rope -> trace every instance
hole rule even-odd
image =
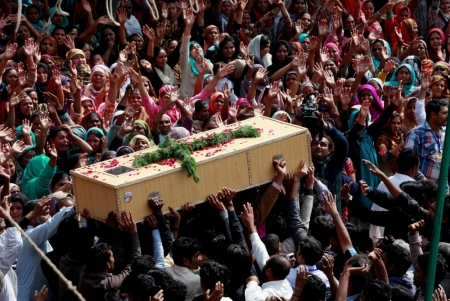
[[[112,0],[107,0],[106,3],[107,14],[108,16],[113,22],[116,26],[120,26],[120,22],[119,24],[114,18],[113,13],[112,15],[113,9],[113,7]]]
[[[147,3],[151,14],[154,20],[159,20],[159,12],[157,8],[156,4],[154,0],[147,0]]]
[[[18,4],[17,19],[15,28],[14,32],[17,33],[21,23],[22,11],[22,0],[18,0]]]
[[[62,15],[66,16],[70,16],[70,14],[62,10],[61,6],[62,0],[57,0],[56,4],[55,5],[57,9]]]
[[[199,7],[198,0],[189,0],[190,5],[194,13],[198,13],[199,11]],[[194,3],[196,7],[195,9],[194,7]]]
[[[33,241],[20,227],[11,217],[8,212],[4,210],[4,208],[0,205],[0,211],[13,226],[20,231],[21,235],[27,240],[34,249],[50,267],[52,271],[56,273],[61,280],[65,283],[70,291],[75,294],[79,301],[86,301],[82,295],[76,290],[76,288],[59,270],[50,260],[43,252]],[[21,2],[21,0],[18,1]]]

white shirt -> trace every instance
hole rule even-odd
[[[172,278],[182,281],[186,285],[187,289],[187,293],[184,301],[192,301],[196,297],[203,294],[203,290],[201,289],[200,280],[200,276],[193,271],[185,267],[175,265],[172,267],[167,267],[166,270],[168,272],[174,277]]]
[[[41,269],[41,257],[28,242],[27,240],[23,238],[23,248],[21,253],[18,258],[17,268],[16,272],[19,281],[18,286],[18,301],[28,301],[33,300],[35,290],[40,291],[45,284],[48,288],[48,282]],[[56,234],[59,225],[67,216],[65,214],[71,211],[75,214],[71,207],[65,207],[51,218],[44,223],[34,228],[33,226],[29,226],[25,233],[28,235],[45,254],[53,250],[48,240],[51,237]]]
[[[266,262],[270,257],[263,242],[261,240],[257,232],[255,232],[250,235],[250,237],[252,244],[252,249],[256,258],[257,263],[261,270],[263,270],[264,266],[265,266]]]
[[[377,242],[379,237],[383,237],[385,228],[380,226],[371,225],[369,232],[370,238],[371,238],[373,242]],[[411,181],[415,181],[415,180],[404,174],[396,173],[392,176],[388,178],[398,187],[404,182]],[[372,211],[386,211],[388,210],[374,203],[371,208]],[[389,191],[384,183],[385,182],[381,182],[378,187],[379,190],[390,193],[389,192]]]
[[[246,285],[245,296],[245,301],[265,301],[269,297],[274,296],[288,300],[290,300],[294,291],[288,281],[285,278],[284,280],[272,281],[265,283],[260,287],[256,281],[251,281]]]
[[[2,290],[0,294],[0,300],[5,301],[17,301],[17,277],[15,271],[11,268],[13,264],[16,260],[21,252],[23,244],[20,232],[14,227],[10,227],[3,232],[0,236],[0,270],[4,275],[4,284]]]

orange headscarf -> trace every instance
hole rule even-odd
[[[430,87],[430,88],[435,84],[442,80],[444,81],[445,89],[442,94],[443,99],[444,98],[448,98],[450,95],[450,91],[449,93],[447,81],[443,76],[439,75],[434,75],[431,80]]]
[[[415,19],[407,18],[400,23],[401,32],[403,41],[406,44],[411,44],[416,36],[417,35],[413,32],[413,28],[416,23]]]
[[[208,49],[214,44],[212,43],[207,42],[207,36],[209,32],[213,29],[216,29],[219,34],[220,34],[220,31],[217,26],[213,25],[209,25],[204,31],[204,43],[203,50],[204,54],[206,54]]]
[[[218,113],[215,108],[214,105],[215,100],[220,97],[225,98],[223,93],[221,92],[216,92],[211,95],[209,103],[209,109],[212,115]]]

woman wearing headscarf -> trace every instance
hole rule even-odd
[[[88,156],[89,164],[92,164],[94,161],[96,156],[99,155],[103,154],[107,149],[107,142],[104,137],[105,137],[105,134],[102,129],[101,129],[97,127],[90,127],[86,132],[84,140],[86,141],[86,143],[90,145],[92,149],[92,151]]]
[[[432,76],[429,88],[431,89],[432,95],[432,99],[447,99],[450,97],[450,93],[448,87],[448,79],[446,78],[441,74],[436,74]]]
[[[54,92],[52,91],[48,91],[47,88],[52,78],[52,73],[48,65],[42,63],[38,63],[37,66],[37,74],[38,74],[36,82],[34,89],[35,89],[38,95],[39,104],[40,103],[45,103],[44,98],[44,93],[47,92]]]
[[[248,48],[248,51],[250,55],[254,55],[260,59],[264,62],[264,67],[267,68],[272,64],[272,55],[269,53],[270,49],[270,41],[266,36],[262,35],[259,35],[250,41]]]
[[[133,137],[129,143],[128,146],[130,146],[135,152],[146,149],[152,146],[154,146],[154,143],[150,141],[147,137],[138,134]]]
[[[254,81],[255,75],[257,71],[264,68],[265,67],[260,64],[256,64],[256,62],[251,69],[249,68],[247,69],[247,73],[244,79],[241,83],[240,96],[242,98],[246,98],[248,92],[251,86]],[[265,78],[258,82],[256,82],[257,88],[256,86],[256,91],[255,98],[258,98],[260,93],[264,90],[267,85],[269,85],[269,79],[267,75]]]
[[[206,54],[211,47],[215,45],[217,49],[220,40],[219,39],[220,31],[218,27],[214,25],[209,25],[211,26],[206,27],[204,31],[204,38],[203,53]],[[218,49],[213,51],[215,52]]]
[[[65,15],[63,15],[61,10],[60,9],[56,7],[51,7],[53,8],[50,8],[48,20],[45,20],[43,26],[44,34],[49,35],[52,33],[56,26],[60,26],[65,27],[69,25],[69,22]]]
[[[370,49],[371,55],[375,70],[382,70],[380,69],[384,66],[384,62],[383,55],[384,47],[386,47],[388,57],[391,57],[391,48],[389,44],[386,40],[381,39],[377,39],[372,42]],[[383,65],[380,64],[383,62]]]
[[[433,68],[433,72],[441,72],[447,75],[450,75],[450,65],[448,63],[444,62],[438,62],[434,64]]]
[[[407,18],[400,23],[400,36],[396,35],[397,39],[395,40],[393,45],[394,53],[395,56],[399,56],[404,51],[402,50],[403,46],[406,46],[411,45],[417,36],[418,32],[418,26],[415,20],[410,18]]]
[[[409,7],[402,4],[397,4],[394,9],[394,14],[392,11],[392,6],[388,8],[385,24],[385,33],[386,33],[385,37],[391,46],[395,44],[398,38],[396,34],[395,27],[399,27],[402,21],[409,18],[413,18],[412,14]]]
[[[86,61],[85,53],[80,49],[70,49],[66,54],[66,59],[61,67],[60,72],[64,75],[70,79],[72,79],[72,75],[70,63],[71,63],[76,67],[77,71],[77,78],[81,78],[84,86],[88,85],[91,81],[91,70],[89,66]]]
[[[178,85],[173,71],[171,67],[167,63],[167,53],[163,48],[159,47],[154,47],[154,57],[152,58],[150,57],[153,67],[150,73],[148,73],[148,76],[151,81],[153,87],[155,91],[159,91],[164,85],[176,86]]]
[[[24,171],[26,167],[31,159],[38,155],[38,153],[39,153],[37,148],[33,146],[29,146],[18,156],[16,162],[15,161],[16,173],[16,184],[20,186],[22,185],[22,179]]]
[[[194,21],[189,17],[184,19],[185,25],[180,51],[180,62],[179,62],[181,71],[182,79],[180,90],[180,95],[182,99],[187,97],[191,97],[194,95],[195,85],[199,72],[197,65],[197,60],[204,58],[204,54],[203,47],[196,42],[190,40],[191,29],[193,25]],[[208,67],[212,70],[213,68],[212,64],[207,60]]]
[[[409,97],[404,101],[403,106],[404,109],[403,114],[403,118],[401,128],[403,135],[405,135],[412,129],[418,125],[417,122],[415,114],[415,108],[417,100],[417,98],[415,97]]]
[[[436,63],[436,62],[441,61],[445,61],[445,53],[444,48],[447,46],[443,44],[445,42],[445,38],[444,34],[442,30],[438,28],[432,28],[428,33],[426,40],[427,43],[429,56],[432,61]]]
[[[363,180],[371,187],[378,186],[379,179],[369,171],[369,167],[361,161],[364,159],[367,160],[378,166],[377,152],[374,146],[374,141],[382,132],[385,125],[394,111],[398,107],[393,103],[388,107],[387,107],[376,121],[370,124],[370,117],[369,115],[370,105],[368,100],[364,100],[361,106],[354,106],[355,111],[351,113],[348,123],[350,130],[345,133],[345,135],[349,143],[349,151],[348,155],[354,163],[356,171],[356,180]],[[364,207],[370,209],[373,203],[367,198],[362,195],[360,199]]]
[[[295,24],[298,15],[304,12],[308,12],[308,0],[293,0],[292,2],[291,0],[289,7],[287,8],[291,22]],[[283,32],[284,23],[284,18],[281,18],[278,24],[277,29],[277,40],[279,37],[280,39]],[[283,39],[290,40],[290,38],[286,37]]]
[[[402,64],[395,70],[390,80],[391,81],[386,82],[385,84],[392,87],[398,87],[400,79],[402,81],[401,85],[404,92],[405,92],[406,96],[408,96],[413,92],[416,87],[414,83],[416,82],[417,77],[415,72],[412,66],[408,64]]]
[[[100,105],[104,103],[105,99],[107,99],[107,91],[105,90],[105,86],[108,78],[110,78],[111,74],[110,70],[107,66],[101,65],[97,65],[92,68],[90,79],[91,83],[86,86],[84,86],[81,92],[81,95],[92,99],[96,105],[98,114],[101,115],[100,112],[104,112],[104,104],[102,109]]]
[[[403,147],[404,142],[403,135],[401,131],[402,119],[401,115],[397,112],[393,112],[389,120],[384,127],[382,134],[376,138],[375,145],[378,155],[379,168],[387,175],[390,176],[394,175],[394,173],[398,172],[397,163],[397,159],[400,152]]]
[[[309,45],[311,37],[309,34],[305,33],[301,33],[298,39],[298,44],[299,42],[303,50],[303,52],[309,52]]]
[[[327,49],[329,58],[333,58],[338,64],[337,68],[338,67],[340,66],[341,58],[341,50],[335,43],[331,43],[331,42],[326,44],[323,46]]]
[[[371,121],[374,122],[380,117],[383,111],[383,105],[378,94],[376,90],[372,85],[366,84],[361,86],[360,86],[357,93],[357,96],[359,104],[362,104],[364,100],[368,100],[369,102],[371,118]]]
[[[57,159],[58,155],[56,150],[54,147],[50,152],[51,157],[49,157],[44,154],[37,156],[30,160],[23,173],[22,182],[27,184],[22,186],[22,192],[31,199],[39,199],[48,194],[48,187],[54,175],[57,171]]]
[[[42,11],[39,7],[38,5],[32,4],[28,5],[25,11],[25,15],[29,23],[37,30],[42,30],[43,26],[42,15]]]
[[[244,45],[248,46],[251,40],[256,37],[258,33],[257,32],[256,30],[251,24],[250,14],[248,10],[244,10],[242,22],[241,27],[239,31],[239,41],[243,42],[245,44]]]

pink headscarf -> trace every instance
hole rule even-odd
[[[334,43],[326,43],[324,47],[328,48],[326,49],[332,48],[336,49],[339,55],[337,61],[339,64],[341,60],[341,51],[338,46]]]
[[[358,97],[363,90],[368,90],[372,93],[374,100],[371,105],[369,109],[371,117],[371,121],[374,122],[377,120],[383,111],[383,105],[377,93],[376,89],[372,86],[368,84],[367,84],[360,86],[358,90]],[[359,103],[362,104],[362,102],[358,99]]]
[[[177,120],[181,118],[181,114],[177,106],[172,106],[167,109],[165,113],[166,114],[169,116],[172,124],[175,124]],[[159,106],[158,110],[162,110],[161,109],[164,105],[164,98],[162,97],[168,88],[173,88],[173,86],[167,85],[165,85],[159,89],[159,93],[158,98],[159,102]]]

